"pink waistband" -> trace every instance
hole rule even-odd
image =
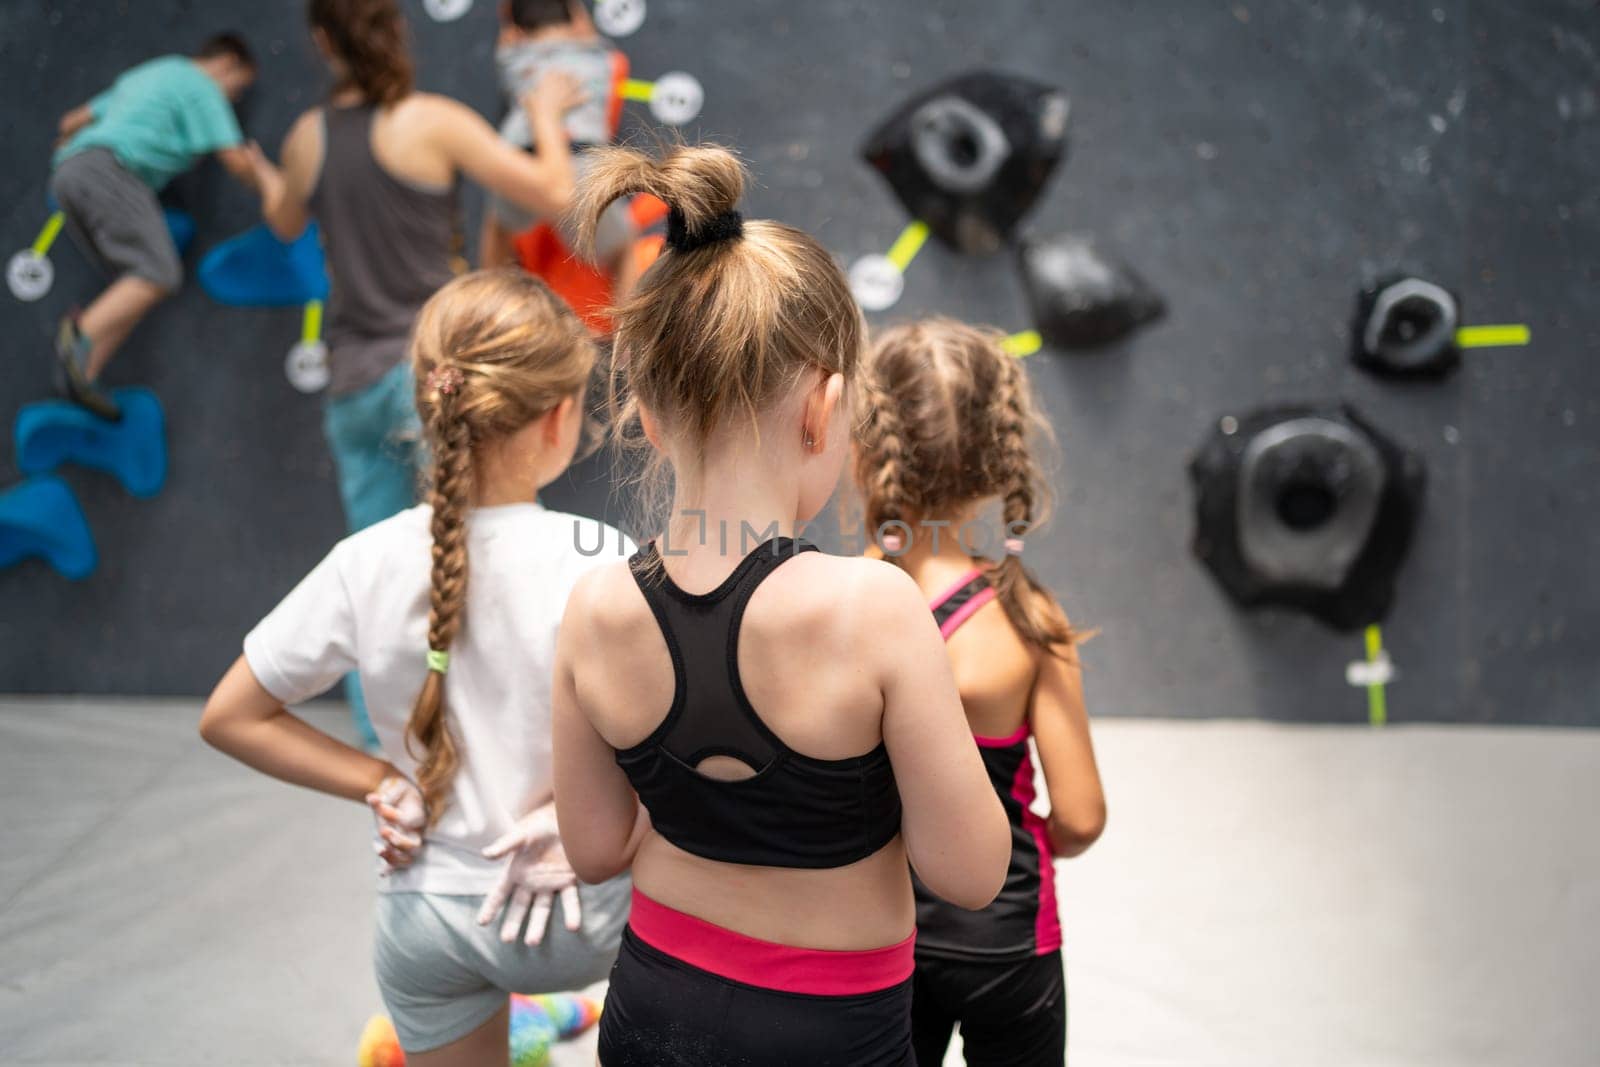
[[[826,950],[795,947],[752,938],[667,907],[634,889],[629,925],[641,941],[690,965],[731,980],[763,988],[815,995],[843,996],[870,993],[895,986],[909,979],[914,969],[914,933],[900,943],[875,949],[854,951]]]

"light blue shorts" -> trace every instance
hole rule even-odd
[[[412,893],[379,893],[374,954],[377,983],[403,1049],[410,1054],[435,1049],[468,1035],[505,1007],[510,993],[537,994],[581,989],[607,976],[616,957],[631,902],[631,878],[623,876],[597,886],[580,886],[581,928],[576,932],[565,929],[560,901],[555,906],[542,944],[530,947],[519,938],[508,945],[499,939],[499,921],[480,927],[475,920],[483,897]]]

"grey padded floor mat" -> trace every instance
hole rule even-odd
[[[365,809],[270,781],[212,752],[197,738],[197,703],[0,700],[0,985],[0,1063],[45,1065],[353,1065],[362,1025],[382,1008],[371,973],[370,823]],[[327,731],[349,737],[347,714],[339,704],[302,712]],[[592,1046],[561,1048],[558,1067],[592,1063]]]
[[[1095,724],[1111,815],[1106,837],[1083,858],[1057,864],[1066,946],[1073,1067],[1525,1067],[1592,1067],[1599,1047],[1600,915],[1600,731],[1461,727],[1284,726],[1257,722],[1116,719]],[[269,781],[208,750],[195,735],[198,703],[0,699],[0,1064],[177,1067],[351,1066],[363,1022],[380,1007],[369,964],[372,898],[366,810]],[[593,1037],[559,1049],[556,1067],[593,1064]],[[344,709],[335,704],[306,712],[322,728],[347,735]]]

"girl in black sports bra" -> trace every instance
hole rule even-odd
[[[602,1018],[598,1055],[605,1066],[676,1064],[909,1065],[915,902],[907,860],[931,891],[964,908],[983,908],[999,890],[1011,847],[1003,810],[973,746],[938,631],[914,582],[883,562],[823,555],[794,534],[827,503],[844,464],[852,425],[848,384],[860,358],[863,324],[838,265],[809,235],[772,221],[744,222],[735,210],[744,178],[739,162],[720,148],[678,148],[659,161],[622,149],[597,149],[579,201],[586,227],[619,195],[648,191],[672,205],[667,249],[617,315],[615,424],[638,425],[673,475],[674,506],[661,536],[626,562],[594,570],[569,599],[558,646],[553,699],[557,808],[569,863],[583,880],[600,881],[631,866],[637,892]]]
[[[1020,363],[1001,349],[998,335],[946,320],[932,320],[890,329],[876,339],[858,381],[867,412],[854,465],[868,524],[891,531],[882,547],[921,587],[948,646],[976,746],[1011,825],[1010,863],[1004,886],[990,906],[976,912],[955,908],[918,882],[913,1019],[915,1054],[920,1067],[939,1067],[958,1023],[968,1064],[1059,1065],[1065,1057],[1066,1003],[1053,860],[1082,853],[1104,826],[1105,806],[1083,703],[1075,635],[1055,600],[1021,565],[1026,538],[1041,520],[1043,483],[1030,446],[1045,428],[1035,411]],[[1049,818],[1033,813],[1036,747],[1051,800]],[[984,506],[1000,500],[1004,531],[980,519]],[[1004,551],[998,564],[983,557]]]

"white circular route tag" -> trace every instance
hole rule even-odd
[[[671,125],[680,125],[693,121],[699,114],[704,102],[704,90],[698,80],[688,73],[675,71],[663,75],[654,82],[649,104],[652,113],[659,121]]]
[[[863,309],[869,311],[883,311],[893,306],[901,297],[904,287],[904,274],[894,262],[884,255],[870,254],[857,259],[849,270],[848,275],[851,291]]]
[[[423,0],[423,6],[430,17],[439,22],[447,22],[456,20],[464,16],[472,6],[472,0]]]
[[[39,255],[30,248],[18,252],[9,259],[6,272],[7,285],[13,295],[19,300],[27,302],[37,301],[47,294],[52,287],[54,278],[53,265],[48,257]]]
[[[646,0],[599,0],[594,9],[594,22],[601,33],[613,38],[630,36],[641,27],[646,18]]]
[[[1393,681],[1395,674],[1394,666],[1386,651],[1380,651],[1375,659],[1353,661],[1346,665],[1346,683],[1355,687],[1365,687],[1388,684]]]
[[[285,373],[291,385],[300,392],[310,394],[320,392],[328,386],[331,375],[328,363],[328,348],[322,340],[306,341],[302,340],[291,348],[285,362]]]

